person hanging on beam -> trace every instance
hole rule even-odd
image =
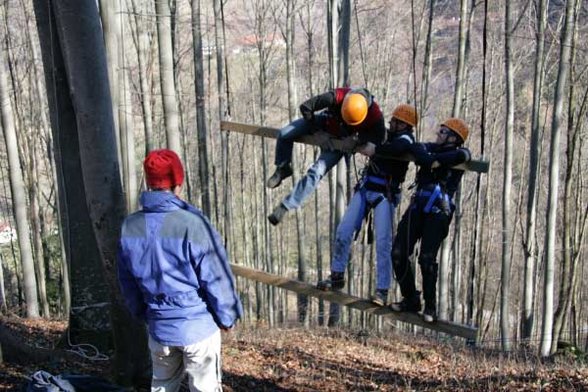
[[[362,145],[368,142],[378,145],[383,141],[386,132],[383,115],[378,105],[369,91],[364,88],[337,88],[311,98],[300,105],[302,118],[296,120],[281,129],[277,140],[275,158],[276,169],[274,173],[268,180],[266,184],[268,188],[277,188],[283,180],[291,176],[293,172],[291,163],[294,139],[304,135],[313,134],[320,138],[321,152],[316,162],[308,169],[306,173],[295,185],[293,189],[279,204],[267,218],[274,225],[278,225],[289,210],[299,208],[317,187],[319,182],[338,162],[348,152],[352,152],[357,145]],[[333,149],[330,142],[332,137],[345,139],[349,147],[347,152]]]
[[[440,125],[435,143],[415,143],[411,151],[419,168],[415,181],[416,189],[409,206],[402,217],[397,229],[397,233],[392,252],[392,261],[396,279],[400,285],[402,300],[391,304],[390,309],[399,312],[419,312],[421,308],[420,292],[416,290],[414,273],[411,266],[410,258],[414,251],[416,242],[420,240],[419,262],[422,278],[422,287],[425,305],[423,316],[425,322],[433,322],[437,320],[436,301],[436,290],[438,271],[437,254],[442,242],[448,234],[455,207],[452,199],[459,186],[464,171],[451,168],[452,166],[469,161],[471,157],[470,151],[461,145],[467,140],[469,132],[468,126],[462,119],[450,118]]]
[[[337,229],[330,277],[317,283],[317,288],[328,291],[342,289],[345,284],[345,272],[349,259],[353,234],[361,228],[362,221],[371,208],[374,212],[374,226],[376,237],[376,289],[370,298],[374,303],[383,306],[387,305],[388,292],[391,285],[392,270],[391,253],[393,238],[393,226],[395,210],[400,200],[401,186],[405,178],[409,162],[382,158],[386,156],[396,156],[408,153],[415,142],[413,131],[419,121],[416,110],[412,105],[402,104],[394,109],[389,124],[386,140],[381,146],[370,143],[358,148],[358,152],[371,158],[365,169],[362,177],[355,188],[355,192]]]

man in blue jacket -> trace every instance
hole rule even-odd
[[[201,211],[178,197],[184,177],[183,165],[175,152],[164,149],[150,152],[143,163],[148,190],[141,195],[141,210],[128,216],[123,222],[118,261],[118,274],[120,286],[128,307],[134,316],[147,322],[149,331],[149,344],[153,365],[152,391],[178,391],[183,377],[188,374],[190,391],[221,391],[221,339],[220,330],[230,330],[242,315],[242,306],[235,290],[235,284],[224,247],[218,234]]]
[[[404,214],[397,228],[397,235],[392,252],[392,261],[396,278],[399,284],[403,299],[390,305],[391,310],[417,312],[421,310],[420,292],[416,290],[414,273],[411,267],[410,258],[415,249],[416,242],[420,240],[419,262],[422,278],[422,283],[425,306],[423,316],[425,322],[433,322],[437,320],[436,301],[436,288],[438,273],[438,264],[436,260],[439,248],[448,233],[454,210],[453,197],[458,188],[464,172],[451,167],[471,160],[470,150],[462,146],[469,134],[469,128],[463,120],[456,118],[449,118],[440,126],[435,143],[415,143],[411,150],[420,169],[417,173],[415,182],[417,188],[410,205]]]

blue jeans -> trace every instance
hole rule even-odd
[[[357,190],[353,196],[337,229],[333,257],[330,269],[334,272],[345,272],[349,260],[350,250],[354,232],[363,218],[367,207],[364,203],[368,204],[374,202],[384,195],[379,192]],[[374,209],[374,226],[376,237],[376,289],[381,290],[390,290],[392,269],[391,253],[393,238],[393,223],[395,211],[395,204],[384,198],[384,200],[380,201]]]
[[[289,210],[299,208],[314,191],[325,174],[331,170],[345,154],[339,151],[321,149],[321,152],[317,160],[310,167],[305,174],[295,185],[292,191],[282,200],[282,204]],[[278,165],[291,162],[294,140],[298,137],[314,133],[315,131],[323,129],[325,125],[327,117],[319,114],[315,116],[314,122],[309,122],[301,118],[294,121],[281,129],[277,140],[276,149],[275,164]]]

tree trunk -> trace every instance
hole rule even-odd
[[[121,21],[122,16],[126,14],[126,10],[120,1],[101,0],[101,18],[104,28],[109,74],[110,90],[113,101],[113,113],[119,160],[122,164],[121,173],[123,181],[127,210],[134,211],[138,204],[138,190],[135,166],[135,144],[132,115],[132,105],[126,63],[124,25]]]
[[[38,158],[36,144],[35,140],[29,139],[27,148],[28,152],[30,169],[29,176],[29,196],[31,217],[32,241],[35,263],[36,264],[38,293],[43,317],[50,318],[49,304],[47,296],[46,283],[46,268],[43,247],[43,243],[41,223],[43,219],[39,200],[39,184],[41,183],[39,179]]]
[[[227,119],[230,115],[228,103],[228,71],[225,73],[226,56],[225,51],[224,26],[223,5],[221,0],[213,0],[214,16],[215,20],[214,27],[216,54],[217,92],[218,94],[218,114],[219,122]],[[223,194],[222,199],[224,211],[222,223],[224,227],[223,232],[225,240],[228,244],[230,238],[234,240],[234,236],[230,235],[232,228],[233,217],[231,205],[232,201],[229,192],[231,188],[231,181],[229,160],[230,148],[228,132],[222,132],[220,136],[221,142],[221,173],[223,180]]]
[[[131,0],[132,12],[135,22],[135,30],[137,50],[138,75],[140,87],[140,98],[144,130],[145,148],[145,156],[154,148],[154,140],[151,101],[152,97],[148,82],[150,78],[148,75],[147,66],[150,51],[148,49],[150,45],[150,39],[148,30],[142,21],[142,18],[140,14],[144,12],[144,5],[142,0],[138,9],[136,5],[136,0]]]
[[[332,77],[331,82],[333,87],[347,86],[349,83],[349,54],[350,24],[351,6],[349,0],[330,0],[330,7],[331,23],[329,27],[331,34],[332,57],[330,63],[332,68],[331,75]],[[336,167],[335,210],[335,216],[334,227],[337,227],[344,213],[345,207],[346,179],[346,167],[345,162],[342,158],[338,163]],[[331,303],[330,306],[328,326],[334,326],[340,323],[341,311],[339,304]]]
[[[73,266],[72,287],[74,291],[70,327],[74,339],[81,337],[77,332],[84,331],[101,348],[107,346],[112,328],[116,350],[113,369],[116,381],[123,386],[149,384],[149,358],[144,325],[131,318],[118,289],[115,268],[116,249],[124,212],[124,203],[117,160],[116,145],[103,37],[96,3],[90,0],[53,3],[48,7],[45,1],[34,2],[42,48],[52,125],[56,147],[60,201],[62,206],[66,251]],[[103,317],[108,314],[107,291],[111,293],[112,303],[111,309],[112,325]],[[100,82],[88,84],[89,80]]]
[[[164,113],[164,119],[166,131],[167,145],[168,148],[178,153],[181,158],[184,156],[180,138],[179,119],[178,105],[176,95],[173,60],[172,30],[171,26],[172,22],[172,17],[170,7],[169,0],[154,0],[156,14],[159,52],[160,74],[160,82]]]
[[[540,0],[538,12],[538,27],[536,33],[535,58],[532,117],[529,171],[526,230],[524,246],[525,258],[523,296],[523,315],[521,337],[528,340],[533,336],[534,322],[534,295],[536,258],[537,254],[536,245],[536,223],[538,191],[538,182],[540,146],[540,121],[541,99],[543,88],[543,80],[545,72],[544,65],[544,47],[545,39],[544,35],[547,16],[547,0]]]
[[[568,107],[566,165],[564,181],[563,216],[563,242],[561,272],[561,284],[559,288],[558,303],[554,318],[553,337],[551,351],[555,353],[559,341],[562,337],[562,330],[572,302],[572,292],[576,278],[576,269],[577,255],[582,242],[576,243],[577,233],[581,232],[581,227],[582,207],[577,205],[577,199],[573,197],[572,189],[576,184],[573,177],[574,165],[582,157],[578,157],[579,130],[575,123],[576,119],[575,115],[579,114],[578,118],[582,118],[588,93],[588,89],[584,95],[583,105],[577,111],[575,97],[574,68],[576,57],[577,26],[575,23],[572,38],[570,59],[570,86],[568,94]],[[574,8],[574,19],[576,19],[579,2],[574,0],[576,4]]]
[[[11,194],[12,196],[12,206],[16,227],[20,252],[21,263],[23,271],[23,282],[26,305],[26,313],[27,317],[39,317],[39,308],[37,296],[37,287],[32,249],[29,235],[30,231],[26,202],[25,186],[19,160],[19,155],[17,139],[7,81],[5,59],[5,53],[0,54],[0,99],[2,103],[0,115],[8,159]]]
[[[200,0],[192,0],[192,27],[195,76],[196,115],[198,138],[198,164],[200,181],[201,201],[201,206],[203,211],[207,216],[211,216],[210,189],[210,183],[208,165],[208,146],[206,120],[204,81],[204,73],[202,53],[201,13],[201,5]]]
[[[510,351],[511,347],[511,335],[509,319],[510,315],[510,306],[509,302],[510,296],[511,248],[512,229],[511,218],[512,168],[514,117],[515,108],[513,71],[511,63],[512,58],[511,37],[511,4],[507,1],[505,5],[505,66],[506,88],[506,118],[504,140],[504,159],[502,204],[502,252],[501,285],[500,327],[502,347],[503,351]]]
[[[561,33],[559,65],[554,97],[554,109],[551,126],[551,136],[549,170],[549,182],[548,195],[546,245],[544,283],[543,324],[541,340],[540,354],[545,357],[552,354],[553,327],[554,277],[555,256],[557,225],[557,215],[559,184],[560,154],[560,140],[562,129],[563,104],[565,97],[565,90],[568,77],[570,56],[571,56],[571,43],[574,26],[574,1],[567,1],[565,13],[565,23]]]
[[[425,47],[424,60],[422,74],[421,95],[420,106],[418,111],[420,118],[424,118],[427,112],[429,82],[432,69],[432,55],[433,57],[432,40],[433,24],[434,18],[435,0],[428,0],[429,4],[429,8],[427,32]],[[415,135],[417,140],[420,140],[424,123],[422,121],[418,123]]]

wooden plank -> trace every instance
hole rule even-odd
[[[268,127],[264,127],[235,122],[221,121],[221,131],[235,132],[252,135],[277,139],[279,131],[279,129]],[[472,160],[469,162],[454,166],[457,169],[467,171],[472,171],[482,173],[488,172],[489,168],[489,162],[476,160]],[[294,140],[297,142],[312,145],[319,146],[317,138],[312,135],[306,135]],[[414,159],[409,153],[402,156],[390,157],[381,157],[386,158],[407,161],[414,161]],[[334,149],[343,149],[344,143],[340,140],[333,137],[332,141]]]
[[[477,328],[454,323],[447,321],[439,320],[433,323],[425,323],[421,316],[415,313],[395,312],[388,308],[374,304],[370,301],[338,291],[324,291],[317,289],[314,285],[253,269],[234,264],[230,264],[235,275],[306,295],[319,298],[328,301],[333,302],[369,313],[391,318],[400,321],[412,324],[439,332],[446,333],[455,336],[459,336],[474,341],[476,340]]]

